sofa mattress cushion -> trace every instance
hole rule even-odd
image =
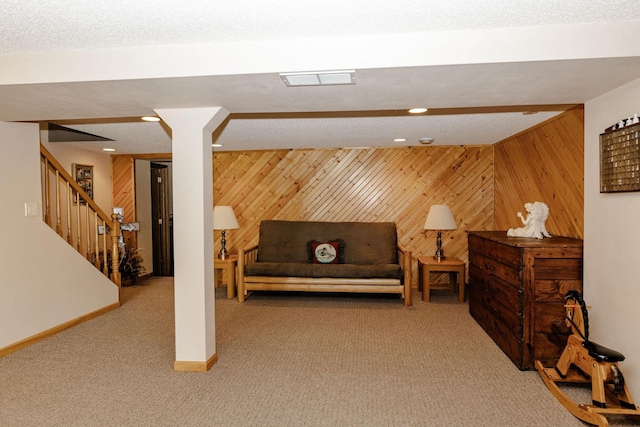
[[[403,271],[399,264],[358,265],[354,264],[323,264],[301,263],[287,263],[258,262],[245,265],[245,276],[297,277],[324,278],[384,278],[403,279]]]
[[[258,258],[260,262],[284,262],[305,263],[309,262],[307,244],[311,240],[322,242],[338,239],[344,240],[344,264],[391,264],[398,263],[396,225],[392,222],[329,222],[265,220],[260,223]]]

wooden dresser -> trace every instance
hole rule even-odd
[[[582,276],[583,244],[582,240],[563,237],[553,237],[544,239],[507,237],[506,231],[481,231],[468,233],[469,259],[469,309],[472,316],[520,370],[534,369],[534,360],[541,360],[544,366],[554,366],[565,346],[570,332],[564,322],[564,295],[571,289],[582,291]]]

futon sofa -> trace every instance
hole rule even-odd
[[[238,301],[243,302],[251,291],[351,292],[358,293],[390,293],[399,294],[407,306],[411,305],[411,253],[403,248],[398,241],[395,222],[325,222],[266,220],[260,223],[258,244],[239,251],[238,262]]]

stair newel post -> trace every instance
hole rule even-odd
[[[112,269],[111,280],[120,287],[121,283],[121,276],[119,270],[119,248],[118,244],[121,231],[120,230],[120,224],[118,220],[118,214],[115,213],[111,215],[112,221],[110,235],[111,233],[112,247],[111,249],[112,253],[111,261],[112,263]]]

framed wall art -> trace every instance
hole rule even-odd
[[[79,185],[87,194],[93,200],[93,166],[89,165],[73,164],[72,166],[73,176],[75,180]]]

